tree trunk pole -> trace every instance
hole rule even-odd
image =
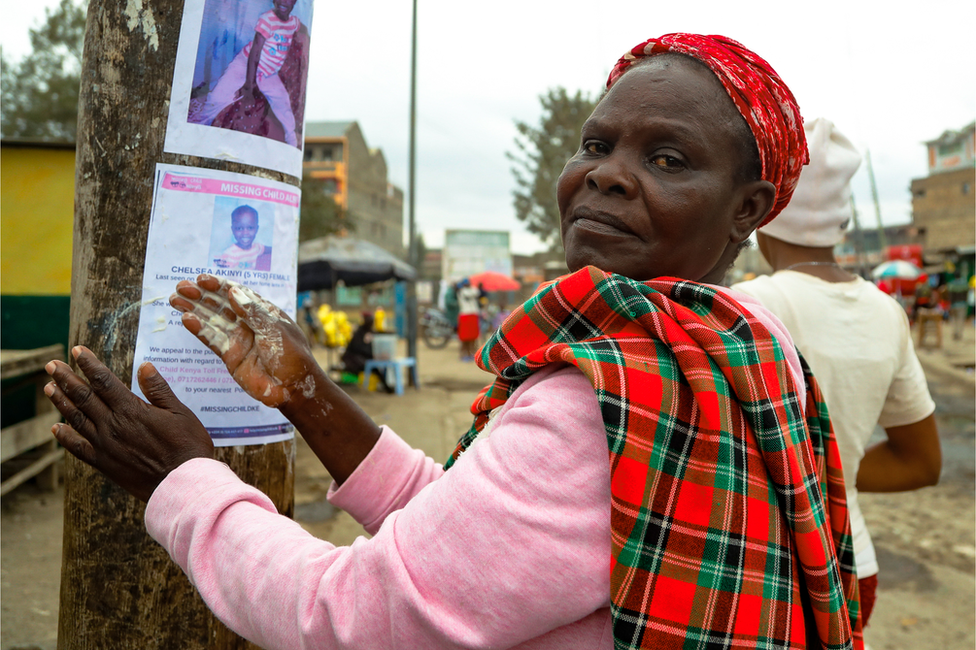
[[[255,174],[255,167],[162,152],[183,6],[181,0],[90,0],[79,103],[70,343],[87,345],[126,383],[131,376],[138,321],[156,162]],[[209,611],[181,571],[144,530],[144,505],[83,463],[66,454],[64,542],[61,584],[58,650],[239,649],[256,647],[230,632]],[[217,448],[217,458],[229,465],[241,478],[269,495],[281,513],[292,516],[294,501],[294,440],[267,445]],[[260,176],[297,185],[298,179],[261,169]]]

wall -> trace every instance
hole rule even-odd
[[[976,129],[971,125],[958,132],[945,132],[941,138],[927,143],[929,158],[929,173],[935,173],[972,165],[976,152]]]
[[[67,346],[71,276],[75,153],[73,145],[56,147],[4,143],[0,150],[0,252],[0,309],[2,320],[0,347],[4,349],[28,349],[56,343]]]
[[[403,193],[388,183],[386,161],[380,149],[369,149],[357,123],[353,122],[348,132],[349,188],[349,211],[356,227],[354,236],[374,243],[402,259],[406,256],[403,244]]]
[[[310,134],[306,139],[305,171],[317,178],[330,178],[336,180],[338,192],[335,197],[338,203],[347,210],[355,229],[350,235],[373,243],[405,260],[407,252],[403,243],[403,191],[388,182],[388,168],[381,149],[370,149],[356,121],[342,123],[310,123],[305,126]],[[327,145],[338,148],[329,156],[322,156]]]
[[[938,173],[921,179],[914,179],[911,184],[913,212],[913,222],[916,227],[925,229],[924,245],[926,253],[975,245],[976,237],[976,168],[970,167],[958,170]]]

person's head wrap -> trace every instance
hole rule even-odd
[[[852,215],[850,182],[861,162],[861,156],[851,141],[828,120],[821,118],[816,118],[804,124],[810,155],[810,163],[804,168],[791,201],[776,220],[760,229],[763,233],[777,239],[801,246],[826,248],[833,246],[842,240]]]
[[[765,60],[736,41],[723,36],[674,33],[650,39],[634,47],[620,58],[610,73],[607,83],[608,91],[628,68],[642,59],[664,53],[683,54],[702,62],[717,76],[752,132],[757,144],[761,166],[761,177],[776,187],[775,203],[762,225],[772,220],[789,202],[798,181],[801,168],[809,159],[800,111],[793,94],[775,71]]]

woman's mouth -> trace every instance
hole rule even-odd
[[[583,207],[579,207],[572,212],[573,225],[581,229],[596,233],[606,234],[619,236],[635,234],[622,219],[616,216],[608,213]]]

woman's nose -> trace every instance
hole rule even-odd
[[[586,174],[585,181],[588,188],[603,194],[615,194],[627,199],[636,198],[638,186],[634,176],[618,157],[611,155],[601,161]]]

